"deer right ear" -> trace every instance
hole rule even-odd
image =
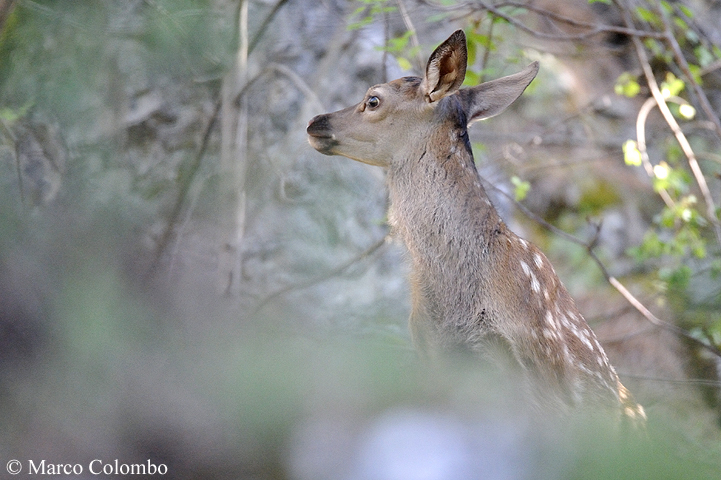
[[[421,85],[424,96],[429,103],[435,102],[446,96],[451,94],[458,90],[464,81],[467,63],[466,37],[462,30],[457,30],[447,40],[437,47],[430,57],[426,68],[426,72]]]

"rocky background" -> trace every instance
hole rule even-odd
[[[717,357],[675,332],[649,323],[608,283],[582,243],[591,244],[604,266],[662,319],[689,332],[703,324],[711,339],[721,308],[720,285],[713,273],[719,246],[702,258],[683,257],[693,274],[682,296],[659,284],[661,260],[643,262],[629,254],[653,228],[663,204],[644,169],[624,164],[623,143],[636,137],[637,114],[649,92],[630,98],[614,92],[623,72],[641,73],[629,37],[613,31],[584,39],[580,25],[559,27],[552,15],[564,15],[592,25],[621,25],[618,7],[602,2],[528,2],[526,11],[506,2],[504,12],[533,29],[534,35],[505,20],[491,23],[487,6],[413,1],[288,0],[235,2],[219,0],[35,1],[0,1],[0,471],[10,459],[19,459],[25,476],[31,465],[80,464],[84,471],[78,475],[46,470],[57,478],[94,478],[89,462],[166,465],[171,478],[325,479],[566,478],[710,478],[720,470]],[[533,60],[541,60],[541,72],[523,97],[501,116],[472,126],[471,136],[479,168],[495,204],[512,228],[544,249],[609,352],[623,380],[648,408],[650,440],[619,442],[616,428],[597,418],[546,419],[529,405],[514,372],[460,362],[431,373],[416,362],[406,329],[409,306],[403,248],[387,237],[384,171],[339,157],[324,157],[307,146],[305,128],[310,117],[358,102],[369,85],[420,72],[429,53],[456,28],[493,34],[492,49],[476,51],[470,69],[479,81],[514,73]],[[693,28],[708,45],[721,45],[719,2],[687,2],[695,14]],[[693,146],[709,154],[703,164],[714,197],[719,201],[719,138],[704,133]],[[646,124],[650,157],[668,158],[668,128],[656,112]],[[721,111],[719,69],[710,68],[703,85],[716,112]],[[538,218],[581,239],[580,245],[545,229]],[[389,43],[412,28],[419,43]],[[513,196],[529,186],[522,204],[535,218],[526,215]]]

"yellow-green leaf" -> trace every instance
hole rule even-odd
[[[627,140],[623,145],[624,160],[627,165],[634,166],[640,166],[642,162],[641,152],[638,150],[637,143],[633,140]]]
[[[412,69],[412,65],[410,61],[407,59],[403,57],[399,57],[398,56],[397,61],[401,69],[405,71],[410,70]]]
[[[517,176],[511,176],[511,182],[515,187],[515,197],[516,201],[522,201],[527,195],[527,194],[530,189],[530,182],[522,180]]]

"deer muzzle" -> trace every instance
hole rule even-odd
[[[338,143],[334,134],[333,135],[328,114],[324,114],[322,115],[318,115],[311,119],[307,127],[308,141],[313,148],[326,155],[334,155],[332,149],[339,144]]]

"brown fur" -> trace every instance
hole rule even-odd
[[[465,36],[459,30],[432,53],[423,79],[410,77],[371,87],[362,103],[337,112],[317,116],[308,124],[309,143],[323,153],[343,155],[362,162],[387,167],[391,206],[390,217],[393,230],[405,243],[412,261],[410,330],[415,344],[427,354],[458,347],[480,351],[491,337],[505,341],[521,365],[551,393],[551,403],[569,405],[596,403],[619,406],[628,417],[644,418],[643,408],[636,404],[620,382],[603,349],[543,253],[511,232],[500,218],[481,185],[468,140],[468,123],[498,114],[518,98],[537,73],[538,64],[531,64],[522,72],[468,89],[458,90],[465,76],[466,60]]]

